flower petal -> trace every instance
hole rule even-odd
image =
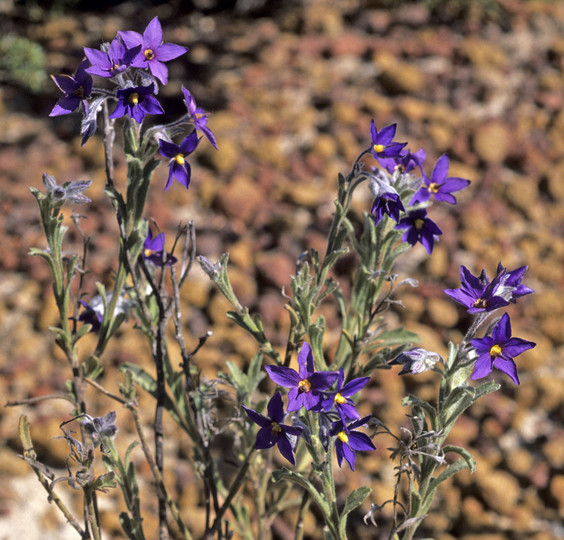
[[[264,366],[270,378],[277,384],[284,387],[289,388],[293,388],[298,386],[301,379],[297,372],[293,369],[281,366]]]

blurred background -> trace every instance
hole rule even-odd
[[[119,29],[141,31],[158,14],[166,41],[190,47],[189,53],[169,63],[169,83],[158,96],[171,120],[184,112],[180,86],[186,86],[206,111],[220,151],[203,142],[192,157],[192,184],[188,192],[177,183],[164,195],[167,167],[159,167],[153,181],[149,214],[171,238],[179,222],[195,221],[198,253],[216,260],[223,251],[230,251],[230,276],[241,301],[261,316],[271,341],[283,348],[288,324],[282,293],[300,253],[311,247],[322,250],[332,213],[338,172],[347,173],[356,155],[370,143],[370,119],[380,128],[397,121],[398,139],[427,152],[426,173],[445,151],[451,158],[451,174],[472,180],[456,207],[435,204],[431,214],[444,233],[430,258],[419,244],[400,258],[400,277],[416,277],[421,285],[400,294],[405,308],[388,314],[388,324],[404,324],[421,335],[421,346],[445,354],[447,341],[460,339],[471,319],[444,294],[441,289],[459,287],[459,265],[494,275],[499,260],[509,269],[529,265],[524,282],[537,292],[509,308],[514,335],[537,342],[537,347],[517,359],[521,386],[495,374],[503,388],[475,405],[452,432],[451,442],[470,448],[479,463],[476,474],[462,473],[444,485],[420,534],[438,539],[564,539],[564,364],[564,281],[564,3],[556,1],[434,0],[419,1],[332,0],[200,0],[139,3],[60,0],[55,2],[0,0],[0,394],[5,402],[64,391],[68,371],[47,328],[58,323],[47,265],[27,255],[31,246],[44,246],[36,204],[27,187],[41,187],[42,172],[48,172],[60,182],[92,178],[91,205],[75,208],[88,216],[80,224],[91,240],[85,291],[95,294],[94,281],[111,282],[117,250],[113,209],[102,192],[105,184],[103,146],[98,134],[80,147],[79,116],[47,117],[60,94],[48,74],[74,73],[84,49],[113,39]],[[24,412],[30,416],[40,458],[51,467],[65,468],[66,442],[52,439],[69,413],[66,403],[50,401],[32,406],[0,410],[0,539],[75,538],[47,501],[28,466],[18,458],[17,418]],[[215,332],[196,359],[203,375],[213,378],[229,359],[243,366],[256,351],[256,344],[225,318],[226,303],[197,268],[183,291],[187,338],[194,342],[210,328]],[[385,538],[386,529],[365,526],[361,520],[371,502],[380,503],[392,496],[394,470],[387,449],[394,441],[376,438],[377,451],[363,457],[357,472],[337,471],[342,493],[364,484],[374,488],[368,502],[350,518],[354,538]],[[374,375],[360,406],[392,426],[407,425],[401,398],[409,392],[431,399],[437,382],[434,374],[398,378],[397,368]],[[201,493],[185,458],[190,452],[169,425],[170,444],[167,448],[170,479],[196,536],[202,521]],[[115,393],[122,376],[116,369],[124,361],[150,366],[148,352],[129,322],[105,354],[102,384]],[[107,538],[122,538],[111,494],[101,506]],[[327,353],[330,357],[338,320],[334,306],[327,305]],[[274,521],[274,538],[292,538],[292,514]],[[92,393],[93,414],[102,414],[116,407]],[[337,277],[345,283],[355,261],[345,258],[337,265]],[[125,440],[132,432],[125,410],[118,410],[118,424]],[[369,191],[357,195],[354,212],[370,211]],[[306,523],[306,537],[320,538],[314,515]],[[80,236],[71,229],[68,249],[81,250]],[[125,164],[117,160],[116,179],[125,185]],[[157,518],[146,512],[148,531]],[[145,418],[151,423],[152,402]]]

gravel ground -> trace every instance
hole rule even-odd
[[[302,250],[321,245],[333,207],[337,173],[346,171],[368,140],[371,117],[379,127],[397,121],[399,138],[426,150],[429,164],[448,151],[453,174],[473,181],[454,208],[439,208],[434,216],[445,234],[430,259],[419,245],[402,258],[399,272],[419,278],[420,288],[401,297],[407,309],[392,315],[422,336],[422,346],[444,353],[447,341],[459,339],[470,321],[441,291],[458,286],[459,264],[493,273],[499,260],[508,268],[529,264],[526,282],[537,292],[510,309],[515,334],[539,344],[518,362],[522,385],[517,388],[506,378],[500,391],[477,404],[452,432],[452,442],[469,447],[479,463],[475,475],[463,473],[445,486],[423,532],[438,539],[564,539],[564,366],[561,359],[564,342],[564,3],[505,0],[498,11],[486,12],[479,6],[497,6],[495,2],[470,2],[471,10],[458,13],[453,2],[405,3],[396,8],[370,0],[287,2],[240,0],[223,9],[221,2],[192,2],[189,9],[179,0],[140,10],[130,1],[77,12],[78,3],[60,1],[58,9],[42,9],[42,2],[0,2],[0,33],[27,37],[43,47],[47,73],[73,72],[85,46],[97,47],[101,39],[111,40],[118,29],[141,30],[157,14],[165,30],[165,40],[190,46],[190,53],[170,65],[170,83],[159,96],[166,109],[181,111],[180,86],[186,85],[209,115],[221,151],[203,147],[194,155],[192,188],[187,192],[177,184],[164,195],[165,172],[158,169],[151,192],[150,213],[163,230],[174,230],[179,221],[195,220],[199,253],[216,259],[224,250],[231,253],[231,274],[241,300],[262,316],[273,343],[282,344],[287,326],[281,292]],[[45,328],[57,323],[57,312],[49,298],[50,279],[45,264],[27,255],[30,246],[43,245],[35,205],[27,186],[39,187],[44,170],[61,181],[91,178],[93,202],[83,228],[92,238],[88,286],[111,279],[114,229],[110,202],[104,199],[103,147],[97,136],[80,148],[77,118],[47,118],[58,94],[52,81],[39,79],[37,92],[9,77],[0,63],[0,223],[3,247],[0,270],[0,393],[7,401],[62,391],[67,372]],[[0,436],[7,442],[0,450],[0,538],[63,538],[45,498],[29,490],[29,468],[18,459],[17,420],[22,408],[0,410]],[[197,337],[212,326],[215,334],[198,358],[204,375],[214,375],[226,358],[245,363],[256,347],[225,320],[225,304],[197,270],[185,295],[188,332]],[[391,424],[402,422],[405,413],[398,404],[405,392],[431,393],[433,376],[399,378],[395,370],[375,375],[362,406]],[[67,447],[51,440],[68,411],[62,406],[48,404],[24,409],[34,421],[34,436],[46,463],[63,467]],[[363,460],[359,475],[342,474],[338,480],[347,486],[371,485],[373,503],[390,498],[391,470],[383,440],[375,456]],[[143,358],[135,332],[127,328],[107,354],[103,383],[115,390],[117,364]],[[39,530],[21,528],[33,510],[45,515]],[[378,538],[380,533],[361,524],[353,523],[358,538]],[[107,531],[118,530],[110,507],[103,512]],[[181,498],[194,506],[194,487],[187,485]],[[305,526],[309,538],[320,538],[313,520]],[[288,538],[282,519],[276,525],[277,537]],[[354,208],[359,212],[371,202],[368,193]],[[117,177],[125,170],[118,162]]]

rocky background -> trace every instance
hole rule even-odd
[[[281,288],[288,285],[298,254],[310,247],[321,249],[330,219],[338,171],[347,172],[355,156],[368,145],[370,118],[380,127],[397,121],[399,139],[426,150],[429,168],[444,151],[450,155],[453,174],[473,180],[456,207],[435,206],[434,218],[445,233],[430,258],[419,245],[402,257],[399,273],[419,278],[420,287],[400,295],[407,309],[390,314],[390,323],[402,322],[422,336],[422,347],[444,353],[447,341],[459,339],[469,324],[469,317],[442,293],[442,289],[457,287],[459,264],[494,274],[498,260],[511,269],[527,263],[526,284],[537,292],[509,308],[515,334],[539,344],[517,360],[522,383],[518,388],[501,376],[502,389],[476,405],[452,433],[451,442],[469,447],[479,463],[476,474],[461,473],[443,487],[421,533],[438,539],[564,539],[564,367],[561,360],[564,341],[564,72],[564,4],[557,2],[430,0],[421,3],[365,0],[268,1],[264,0],[156,2],[141,10],[135,2],[0,2],[0,228],[0,394],[5,402],[64,391],[68,371],[46,327],[57,324],[57,312],[50,295],[50,278],[46,264],[27,255],[31,246],[44,246],[35,202],[27,186],[40,187],[44,170],[61,181],[92,178],[91,205],[76,209],[89,216],[82,224],[91,241],[86,289],[94,293],[94,281],[111,282],[116,231],[110,203],[104,196],[103,147],[96,135],[81,149],[76,117],[47,118],[59,94],[47,73],[73,73],[86,46],[97,48],[101,40],[111,40],[119,29],[140,31],[157,14],[165,30],[165,41],[190,46],[190,53],[170,63],[170,83],[159,96],[166,110],[182,111],[180,85],[189,87],[201,107],[211,112],[209,123],[217,138],[220,152],[203,143],[193,157],[193,180],[189,192],[176,183],[165,195],[166,167],[157,169],[151,193],[150,214],[164,231],[174,231],[179,222],[195,221],[199,253],[214,259],[229,250],[232,279],[241,300],[261,316],[272,340],[282,346],[287,324]],[[74,532],[64,527],[25,463],[18,459],[17,418],[23,411],[30,416],[40,456],[49,466],[63,468],[67,451],[64,441],[52,440],[69,411],[64,402],[48,401],[32,407],[0,408],[0,539],[75,538]],[[227,305],[197,269],[185,290],[186,332],[194,341],[211,327],[215,333],[197,357],[203,375],[214,376],[228,358],[242,365],[256,352],[256,344],[224,318]],[[396,369],[374,375],[361,408],[396,426],[407,421],[399,401],[409,391],[430,398],[437,378],[431,374],[398,378]],[[343,491],[361,485],[373,486],[372,502],[382,502],[392,495],[393,471],[386,449],[393,441],[380,438],[377,451],[366,457],[357,473],[338,472]],[[185,463],[186,442],[175,440],[170,426],[170,478],[196,535],[202,515],[198,485]],[[146,350],[129,323],[105,355],[102,383],[113,392],[121,378],[116,366],[128,360],[148,365]],[[111,494],[101,508],[108,538],[122,538]],[[385,538],[385,530],[364,526],[360,511],[350,519],[354,538]],[[24,37],[39,45],[33,58],[18,59],[6,38]],[[291,538],[291,514],[275,521],[275,538]],[[93,413],[102,414],[116,407],[92,393]],[[117,411],[125,447],[132,432],[124,411]],[[321,538],[313,516],[306,523],[307,538]],[[39,67],[20,77],[16,70],[22,63],[35,62]],[[369,210],[370,194],[356,200],[355,211]],[[79,249],[80,238],[71,232],[69,248]],[[116,178],[124,180],[124,163],[118,163]],[[157,518],[146,510],[148,531]],[[344,280],[351,260],[340,264]]]

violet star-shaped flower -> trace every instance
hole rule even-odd
[[[382,157],[377,157],[378,164],[392,174],[397,170],[402,173],[408,173],[417,167],[421,168],[426,156],[425,151],[421,149],[414,153],[411,152],[404,148],[401,151],[399,156],[390,158]]]
[[[472,339],[471,343],[478,355],[475,365],[474,371],[471,377],[472,380],[480,379],[490,374],[494,367],[508,375],[518,386],[520,384],[516,366],[513,358],[526,351],[536,346],[536,343],[519,338],[511,337],[511,328],[509,316],[505,313],[493,329],[491,336],[487,336],[480,338]]]
[[[343,386],[344,372],[340,368],[338,375],[336,391],[330,394],[322,403],[323,410],[329,412],[334,406],[344,423],[346,418],[353,419],[359,419],[360,415],[350,397],[358,392],[367,384],[370,379],[369,377],[365,377],[353,379]]]
[[[63,92],[64,96],[60,97],[49,115],[50,117],[69,114],[76,110],[82,103],[84,114],[87,115],[89,107],[86,98],[90,96],[93,84],[93,79],[85,70],[91,63],[85,58],[80,64],[73,76],[66,75],[62,74],[58,75],[52,75],[51,77],[59,89]]]
[[[296,426],[289,426],[282,423],[284,419],[284,413],[282,399],[280,392],[276,392],[267,405],[268,417],[242,405],[250,420],[259,425],[261,429],[258,431],[255,445],[257,449],[267,449],[277,444],[279,450],[284,457],[295,466],[295,461],[292,444],[291,437],[297,437],[302,434],[303,428]]]
[[[376,159],[381,158],[388,158],[401,156],[401,151],[408,143],[402,143],[392,142],[396,132],[397,124],[393,124],[385,127],[379,131],[376,129],[373,119],[371,122],[371,152]]]
[[[140,46],[130,48],[126,47],[122,40],[118,35],[111,43],[107,52],[95,49],[88,48],[84,48],[84,52],[92,66],[86,69],[88,73],[106,78],[112,77],[124,71],[131,65],[134,58],[139,52],[141,48]]]
[[[186,88],[182,87],[182,90],[184,94],[184,101],[188,111],[191,120],[196,130],[201,131],[215,148],[218,149],[216,140],[212,132],[207,126],[207,113],[204,112],[202,108],[197,107],[194,99],[190,92]]]
[[[189,50],[185,47],[170,43],[163,43],[163,34],[161,24],[156,16],[149,23],[142,35],[134,31],[120,31],[118,33],[128,47],[134,48],[138,48],[138,52],[130,65],[140,68],[149,68],[151,72],[162,84],[166,85],[168,81],[168,70],[164,63],[180,56]]]
[[[157,234],[154,238],[151,229],[149,229],[148,234],[145,240],[142,253],[143,260],[149,261],[153,264],[160,267],[165,266],[169,266],[177,262],[177,259],[169,253],[165,251],[165,233]]]
[[[298,354],[299,373],[293,369],[281,366],[265,366],[269,376],[276,384],[290,389],[288,396],[288,412],[298,410],[303,406],[308,410],[319,410],[324,397],[322,391],[327,389],[332,386],[338,377],[338,372],[315,372],[313,357],[310,345],[308,343],[304,343]]]
[[[458,289],[445,289],[444,292],[456,301],[467,308],[467,313],[489,312],[509,304],[509,300],[497,293],[503,279],[507,278],[507,273],[503,267],[498,267],[498,273],[491,283],[489,277],[483,269],[479,277],[472,275],[468,269],[462,265],[460,269],[460,275],[461,287]],[[510,283],[515,283],[521,279],[523,275],[513,274],[510,279]],[[518,268],[515,272],[523,270]],[[513,287],[508,284],[508,288]]]
[[[400,212],[405,212],[404,206],[398,194],[391,192],[384,192],[374,200],[371,212],[375,219],[376,226],[386,214],[398,223]]]
[[[433,198],[437,201],[441,201],[453,204],[456,204],[456,199],[451,193],[461,190],[467,187],[471,181],[457,177],[447,177],[449,165],[449,157],[444,153],[438,160],[434,167],[430,179],[424,173],[423,178],[423,184],[419,190],[413,196],[409,204],[413,205],[421,203]]]
[[[154,90],[154,84],[149,85],[133,87],[117,90],[118,103],[115,109],[110,116],[111,119],[123,117],[126,114],[141,124],[146,114],[162,114],[165,112],[153,94]]]
[[[165,191],[169,188],[174,178],[187,188],[189,188],[191,176],[191,166],[185,158],[195,150],[198,145],[200,140],[197,136],[197,132],[195,130],[185,138],[179,146],[171,142],[166,141],[162,139],[159,140],[160,154],[165,158],[170,159],[169,174],[166,186]]]
[[[442,233],[440,229],[432,220],[427,217],[427,213],[425,209],[416,209],[409,212],[408,215],[403,217],[395,227],[397,230],[405,229],[406,231],[403,236],[402,240],[414,246],[418,241],[423,245],[429,254],[431,254],[435,242]]]
[[[371,439],[366,434],[353,430],[356,428],[365,425],[372,416],[368,415],[347,425],[341,420],[334,423],[331,428],[330,433],[331,436],[336,436],[335,446],[339,466],[342,467],[343,457],[349,464],[350,468],[354,471],[356,455],[356,451],[370,451],[376,448]]]

